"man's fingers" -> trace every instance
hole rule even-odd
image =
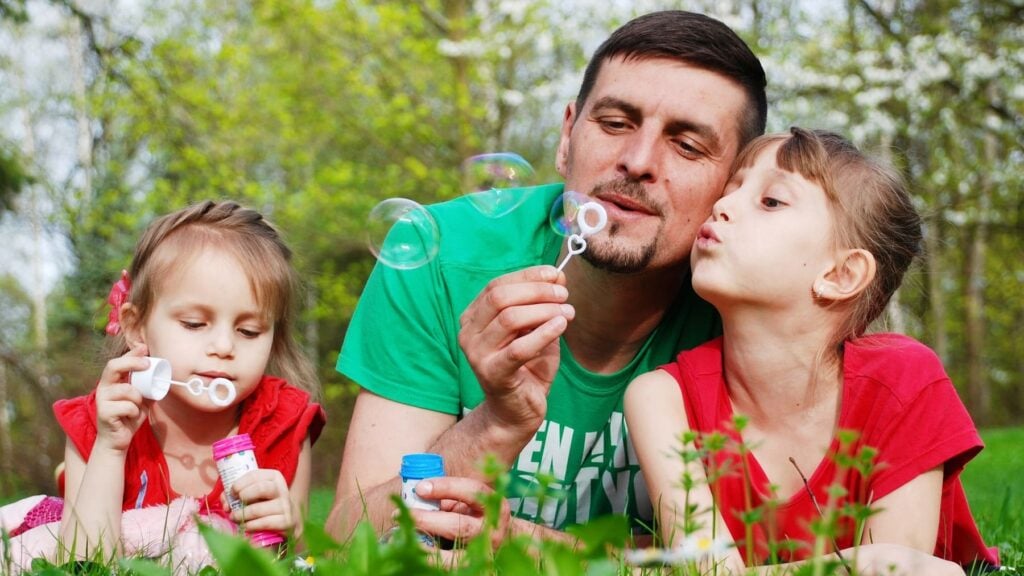
[[[484,519],[480,516],[469,515],[449,512],[420,510],[413,509],[411,512],[418,529],[433,536],[445,538],[455,541],[466,541],[481,533],[484,526]]]
[[[420,481],[416,487],[416,494],[422,498],[433,500],[454,500],[479,508],[478,499],[480,494],[489,493],[493,491],[485,482],[471,478],[456,476],[445,476]]]
[[[562,303],[568,298],[568,292],[564,285],[549,280],[541,281],[526,279],[512,281],[508,279],[521,273],[516,273],[503,276],[491,281],[466,309],[460,317],[460,325],[464,327],[468,325],[480,328],[489,324],[499,312],[509,307],[529,304],[549,302]]]

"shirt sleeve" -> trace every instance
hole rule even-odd
[[[881,498],[925,472],[942,464],[945,474],[944,484],[955,480],[966,463],[982,450],[983,444],[970,416],[960,399],[951,381],[945,375],[927,384],[899,410],[892,414],[889,422],[872,444],[879,450],[877,471],[871,481],[875,500]]]
[[[438,257],[425,265],[412,269],[395,269],[378,263],[369,277],[346,334],[336,367],[338,371],[369,391],[393,401],[443,413],[458,414],[460,410],[457,353],[457,325],[442,274]]]

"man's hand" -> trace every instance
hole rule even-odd
[[[575,538],[562,532],[521,519],[512,517],[508,500],[501,496],[496,518],[486,518],[486,502],[497,497],[489,485],[479,480],[468,478],[447,476],[420,481],[416,487],[417,494],[424,498],[440,501],[440,511],[431,511],[414,509],[410,510],[418,530],[436,537],[453,540],[457,545],[455,550],[438,550],[444,566],[452,567],[458,564],[462,551],[460,545],[484,533],[490,521],[489,540],[495,550],[508,538],[513,535],[562,541],[570,545],[577,543]]]
[[[495,423],[523,433],[536,431],[546,414],[547,394],[558,368],[560,357],[558,338],[563,334],[575,313],[573,307],[566,303],[568,296],[564,275],[551,266],[535,266],[501,276],[491,281],[460,317],[459,343],[475,373],[486,398],[483,406]]]
[[[466,542],[484,532],[487,525],[486,510],[483,501],[493,494],[493,489],[485,483],[476,479],[459,477],[439,477],[421,481],[416,486],[416,494],[422,498],[440,501],[441,510],[435,511],[414,509],[410,510],[419,530],[432,535],[461,543]],[[501,503],[495,523],[491,528],[490,537],[492,547],[497,548],[504,540],[508,534],[511,521],[510,508],[506,499],[501,498]]]

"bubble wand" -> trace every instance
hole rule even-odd
[[[159,401],[167,395],[171,385],[183,386],[194,396],[199,396],[205,393],[209,396],[211,402],[218,406],[228,406],[233,402],[237,394],[234,384],[226,378],[214,378],[207,385],[200,377],[195,377],[185,382],[176,381],[171,378],[172,370],[168,360],[154,357],[147,357],[150,362],[149,367],[144,371],[133,371],[130,376],[130,382],[145,398]]]
[[[561,272],[572,256],[582,253],[587,247],[586,237],[600,232],[605,226],[607,222],[607,214],[603,206],[597,202],[589,201],[580,206],[576,215],[576,222],[581,232],[569,235],[567,241],[568,253],[556,269]],[[596,214],[597,222],[591,226],[586,217],[590,213]]]

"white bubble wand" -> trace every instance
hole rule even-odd
[[[567,239],[568,253],[556,269],[561,272],[573,255],[581,254],[587,247],[586,237],[600,232],[605,226],[607,222],[607,214],[603,206],[597,202],[589,201],[580,206],[576,215],[576,221],[581,232],[569,235]],[[596,224],[589,224],[587,217],[592,212],[597,218]]]
[[[228,406],[235,400],[237,393],[235,386],[231,381],[225,378],[214,378],[207,385],[200,377],[195,377],[186,382],[175,381],[171,378],[172,372],[171,366],[168,360],[154,357],[147,357],[150,363],[148,368],[144,371],[133,371],[130,376],[130,382],[145,398],[159,401],[167,395],[171,385],[183,386],[194,396],[199,396],[205,393],[209,396],[211,402],[218,406]]]

